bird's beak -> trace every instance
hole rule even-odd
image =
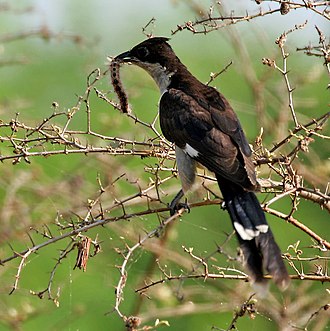
[[[130,51],[127,51],[123,53],[116,56],[115,59],[116,60],[120,61],[121,62],[134,62],[134,57],[132,56]]]

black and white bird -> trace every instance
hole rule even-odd
[[[235,230],[251,280],[257,285],[265,286],[264,270],[269,273],[279,287],[286,288],[289,283],[289,276],[281,256],[280,250],[267,223],[264,213],[253,191],[259,190],[254,166],[251,155],[251,150],[236,114],[224,96],[211,86],[205,85],[189,72],[185,65],[181,63],[168,42],[169,38],[159,37],[153,37],[142,42],[128,51],[118,55],[115,59],[122,62],[130,62],[142,68],[149,73],[159,87],[161,95],[159,106],[159,114],[161,130],[166,139],[175,144],[175,149],[178,172],[182,184],[182,188],[170,205],[173,213],[184,195],[193,185],[195,180],[196,166],[199,163],[215,174],[220,189]]]

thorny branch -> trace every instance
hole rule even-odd
[[[72,153],[106,153],[110,155],[126,155],[142,157],[154,157],[165,160],[173,161],[174,157],[171,146],[162,140],[154,141],[135,141],[122,138],[103,135],[92,130],[89,99],[90,93],[94,90],[97,95],[113,107],[118,108],[117,104],[107,97],[94,86],[99,79],[107,74],[97,69],[88,77],[88,85],[84,96],[78,98],[77,104],[66,112],[55,112],[35,127],[27,125],[20,121],[18,115],[9,122],[0,122],[0,129],[7,130],[7,135],[1,135],[1,142],[10,143],[14,153],[1,154],[0,161],[13,160],[14,165],[23,160],[30,163],[32,158],[38,156],[50,156],[58,154],[68,155]],[[110,206],[106,210],[122,209],[123,213],[119,216],[104,219],[103,214],[93,215],[92,211],[106,189],[102,188],[98,198],[94,199],[89,211],[81,222],[64,225],[57,223],[61,230],[69,230],[58,236],[54,236],[48,231],[43,235],[47,240],[19,253],[13,250],[13,255],[0,261],[3,265],[17,258],[21,260],[17,270],[14,284],[11,293],[17,289],[22,270],[31,254],[35,253],[41,249],[58,241],[71,239],[59,257],[52,271],[48,285],[45,290],[32,293],[42,297],[44,293],[48,292],[48,297],[58,304],[59,291],[54,298],[51,289],[55,273],[62,260],[77,246],[77,241],[82,234],[93,228],[150,214],[157,214],[169,211],[167,207],[146,210],[134,213],[126,213],[125,205],[132,202],[138,198],[144,197],[148,200],[157,200],[161,202],[159,194],[155,197],[148,195],[153,189],[159,190],[160,185],[173,176],[174,168],[158,168],[149,168],[149,172],[167,171],[171,173],[170,177],[156,181],[147,188]],[[291,159],[296,157],[298,150],[303,150],[301,142],[313,135],[318,135],[329,116],[329,113],[294,129],[289,135],[268,151],[263,147],[263,155],[256,154],[256,163],[274,164],[279,163],[283,168],[291,169]],[[318,190],[305,187],[296,181],[290,169],[284,177],[285,184],[275,182],[265,185],[266,190],[282,186],[282,191],[276,199],[280,199],[287,195],[298,196],[311,200],[329,210],[329,197]],[[127,266],[134,251],[142,247],[145,242],[156,235],[164,226],[182,213],[181,211],[175,217],[162,221],[160,226],[146,235],[130,248],[127,244],[127,252],[123,254],[124,259],[122,264],[119,268],[120,276],[116,289],[115,311],[125,320],[129,319],[120,309],[127,277]],[[230,274],[228,268],[216,273],[208,272],[208,266],[204,260],[200,260],[204,265],[204,273],[174,276],[163,273],[165,277],[137,290],[143,292],[152,286],[173,280],[196,279],[201,278],[208,279],[236,279],[247,280],[247,276],[239,273]],[[318,242],[320,250],[330,249],[330,244],[303,224],[293,218],[291,214],[287,215],[267,207],[272,203],[271,199],[265,206],[265,211],[292,223]],[[86,104],[86,130],[79,131],[70,129],[70,124],[76,112],[80,110],[82,104]],[[306,279],[325,282],[330,280],[327,275],[307,275],[298,272],[296,268],[297,275],[292,275],[291,279]],[[293,151],[276,159],[276,152],[284,145],[293,140],[297,140],[296,146]],[[158,140],[159,134],[155,128],[154,124],[145,123],[132,115],[134,122],[148,128]],[[81,141],[82,137],[104,141],[109,144],[105,147]],[[192,204],[190,208],[212,204],[219,204],[218,200],[206,200]],[[52,121],[61,118],[68,118],[62,128]],[[50,143],[53,147],[58,145],[60,149],[50,150],[47,147]],[[200,174],[201,178],[208,179],[204,175]],[[291,260],[290,256],[286,254],[286,259]]]
[[[100,154],[157,159],[158,165],[145,167],[145,172],[151,176],[150,184],[138,188],[134,194],[116,199],[112,204],[105,206],[101,197],[126,174],[120,176],[104,188],[99,179],[99,192],[96,198],[90,200],[84,216],[76,216],[76,220],[63,220],[60,216],[55,219],[55,230],[44,224],[44,231],[32,228],[43,241],[36,245],[30,233],[31,247],[18,252],[11,246],[12,254],[0,259],[0,265],[5,266],[14,259],[19,261],[11,293],[18,289],[22,271],[30,257],[44,248],[57,242],[63,242],[64,247],[60,253],[51,272],[47,286],[43,291],[30,291],[41,298],[46,294],[55,304],[59,303],[60,291],[52,292],[55,275],[63,260],[74,251],[78,250],[77,268],[85,269],[88,258],[100,251],[100,243],[87,237],[87,247],[91,242],[94,246],[94,254],[89,254],[89,250],[79,245],[89,230],[107,225],[113,226],[117,223],[155,214],[159,220],[159,225],[142,236],[134,234],[130,239],[131,245],[125,238],[125,249],[117,249],[123,258],[119,267],[119,278],[116,285],[114,311],[123,319],[128,330],[135,330],[140,323],[139,318],[124,313],[122,306],[127,280],[130,276],[128,268],[134,254],[141,249],[153,250],[150,243],[162,233],[167,225],[183,215],[184,209],[179,210],[173,217],[167,217],[169,209],[163,200],[166,183],[177,176],[172,146],[159,133],[156,123],[157,117],[150,123],[144,121],[132,113],[128,113],[125,118],[132,127],[141,126],[146,132],[144,140],[137,140],[116,136],[108,136],[94,130],[92,119],[93,106],[91,102],[92,94],[103,101],[105,106],[119,111],[119,106],[109,93],[99,89],[98,83],[109,75],[108,70],[95,69],[87,78],[87,86],[85,92],[78,99],[75,105],[66,111],[60,111],[57,102],[53,103],[54,112],[35,126],[23,122],[18,113],[13,120],[0,120],[0,142],[3,147],[0,153],[0,161],[6,164],[9,160],[14,165],[22,162],[31,163],[35,157],[50,157],[56,155],[67,157],[71,154]],[[290,266],[291,279],[330,282],[327,268],[329,257],[324,255],[330,248],[330,243],[322,236],[314,231],[294,214],[298,208],[299,198],[317,203],[323,210],[330,211],[330,200],[328,188],[322,189],[306,184],[296,170],[295,165],[299,154],[309,152],[309,145],[313,143],[313,139],[328,140],[329,136],[322,132],[330,116],[328,112],[303,124],[297,119],[287,61],[288,55],[283,47],[288,34],[301,27],[297,27],[282,34],[277,42],[280,48],[283,61],[283,68],[278,67],[273,59],[264,59],[264,64],[274,67],[283,75],[289,98],[289,108],[295,125],[286,137],[274,143],[272,148],[265,147],[262,134],[256,139],[254,155],[256,165],[266,165],[271,173],[268,179],[260,178],[262,189],[269,195],[264,202],[263,207],[266,212],[293,225],[308,235],[313,243],[312,247],[320,252],[320,255],[306,256],[299,244],[291,245],[283,256]],[[244,272],[229,264],[239,259],[228,254],[221,245],[214,252],[205,257],[196,253],[190,248],[184,248],[182,252],[193,260],[194,264],[191,269],[181,262],[182,269],[180,274],[169,272],[157,259],[161,279],[149,281],[135,291],[145,296],[156,285],[175,282],[184,282],[190,279],[200,279],[206,281],[213,279],[226,279],[247,281],[248,277]],[[277,13],[285,14],[291,10],[308,9],[329,20],[328,1],[295,2],[291,1],[269,1],[278,4],[275,9],[261,9],[256,13],[237,16],[232,13],[227,16],[214,17],[212,8],[204,18],[178,26],[173,34],[185,29],[195,33],[207,33],[225,26]],[[205,198],[190,203],[190,208],[221,204],[221,199],[212,197],[213,178],[201,171],[198,175],[203,182]],[[307,55],[324,56],[326,69],[329,73],[329,47],[322,32],[316,27],[319,37],[319,46],[303,48]],[[227,330],[234,328],[237,319],[247,313],[253,316],[252,296],[240,306]],[[269,206],[287,198],[291,198],[291,209],[286,214]],[[79,130],[71,129],[77,114],[85,111],[85,128]],[[22,35],[5,35],[0,43],[26,37]],[[327,304],[312,314],[305,325],[304,330],[318,313],[329,308]],[[219,255],[225,258],[227,263],[219,265],[213,261]],[[48,30],[38,31],[38,34],[48,38],[53,37]],[[315,268],[306,272],[303,263],[314,263]],[[211,75],[209,83],[230,66],[231,62],[219,73]],[[153,23],[153,18],[143,30]],[[138,210],[128,208],[140,206]],[[122,116],[118,113],[114,116]]]
[[[282,69],[276,65],[275,60],[274,63],[274,67],[281,72],[285,80],[286,85],[288,92],[289,102],[289,106],[295,126],[295,128],[299,128],[299,124],[295,113],[293,101],[293,96],[292,91],[293,93],[294,88],[291,87],[290,82],[288,76],[287,59],[289,55],[285,52],[285,48],[284,47],[288,34],[293,32],[294,31],[299,29],[303,29],[307,24],[307,20],[304,24],[300,25],[296,25],[295,28],[289,30],[289,31],[282,33],[280,37],[276,40],[276,44],[280,47],[281,53],[283,60],[283,67]]]
[[[306,323],[303,327],[299,327],[294,325],[292,325],[293,328],[297,330],[301,330],[303,331],[308,330],[308,327],[312,320],[317,317],[320,313],[328,311],[330,307],[330,304],[324,304],[326,305],[322,305],[317,311],[313,312]]]
[[[53,40],[61,40],[65,39],[70,41],[78,45],[86,44],[86,40],[83,39],[81,35],[70,34],[66,33],[55,33],[49,29],[45,24],[39,28],[24,31],[24,32],[19,31],[14,33],[5,33],[0,35],[0,44],[6,44],[19,41],[20,40],[29,38],[34,37],[40,38],[46,41]],[[0,58],[0,67],[11,65],[24,64],[30,63],[28,57],[20,55],[16,56],[17,55],[6,58],[6,54],[2,57],[4,58]],[[1,13],[1,7],[0,10]]]
[[[213,16],[214,6],[211,6],[208,12],[203,11],[195,12],[202,17],[194,21],[187,21],[184,23],[177,26],[172,32],[173,35],[183,30],[187,30],[195,34],[206,34],[220,29],[225,27],[243,22],[249,22],[258,18],[264,17],[278,13],[284,15],[288,14],[290,10],[310,10],[323,17],[327,20],[330,20],[329,5],[329,1],[293,1],[271,0],[255,0],[258,6],[254,13],[246,13],[243,15],[235,15],[234,11],[229,14],[222,14],[219,16]],[[270,3],[274,4],[274,9],[263,5],[263,3],[267,4]],[[221,2],[216,2],[216,7],[222,8]]]
[[[134,251],[141,247],[147,240],[155,236],[159,235],[159,233],[163,231],[167,224],[180,217],[185,210],[184,208],[179,209],[174,215],[161,222],[158,228],[154,229],[145,236],[138,241],[135,245],[131,247],[127,246],[127,253],[123,254],[124,258],[122,265],[118,267],[120,272],[120,278],[116,288],[116,300],[114,309],[123,320],[127,320],[127,317],[121,313],[119,306],[123,299],[123,290],[124,290],[127,278],[127,265]]]
[[[243,272],[240,272],[239,270],[227,268],[223,268],[223,273],[204,273],[198,274],[178,275],[174,275],[166,274],[162,269],[163,277],[159,280],[153,281],[140,288],[136,289],[136,292],[141,293],[145,292],[145,291],[154,286],[162,284],[166,282],[175,281],[181,281],[191,279],[224,279],[237,280],[248,281],[249,279],[247,275],[239,274]],[[292,275],[289,277],[293,280],[303,280],[301,279],[307,280],[325,282],[330,282],[330,277],[326,275],[325,276],[319,275],[304,275],[299,273],[298,275]],[[265,279],[271,279],[271,277],[266,274]],[[230,271],[238,273],[236,274],[231,274],[227,272]]]

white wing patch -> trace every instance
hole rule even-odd
[[[256,226],[256,229],[258,230],[248,229],[244,228],[240,223],[236,222],[234,222],[234,226],[236,230],[240,237],[244,240],[251,240],[256,237],[261,233],[259,232],[266,233],[268,230],[268,225],[260,225]]]
[[[259,225],[255,227],[258,228],[256,229],[263,233],[266,233],[268,231],[269,227],[268,225]]]
[[[185,153],[186,153],[191,157],[193,158],[198,156],[199,154],[200,153],[188,144],[186,144],[184,149]]]

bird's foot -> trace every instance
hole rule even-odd
[[[170,211],[170,216],[172,216],[181,209],[184,208],[185,210],[186,211],[190,212],[190,208],[188,203],[184,203],[178,202],[180,203],[173,203],[173,202],[169,205]]]

